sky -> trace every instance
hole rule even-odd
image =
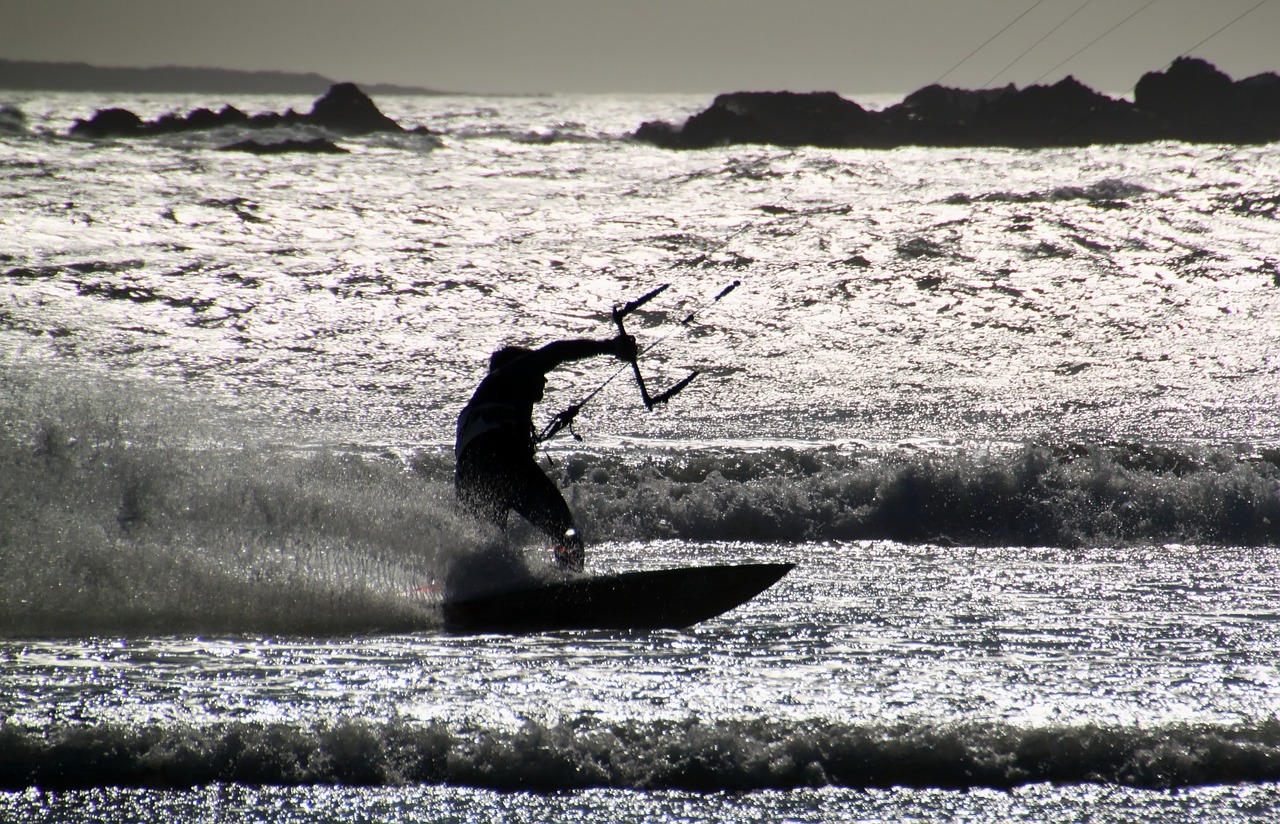
[[[1235,78],[1280,69],[1280,0],[707,0],[167,0],[0,0],[0,58],[136,67],[172,65],[319,73],[333,80],[396,83],[450,91],[508,93],[711,93],[742,90],[831,90],[846,94],[904,94],[937,81],[961,87],[1054,82],[1069,74],[1101,92],[1125,93],[1145,71],[1162,69],[1177,56],[1189,53],[1209,60]]]

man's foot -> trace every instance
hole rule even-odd
[[[553,555],[556,565],[561,569],[579,573],[584,571],[585,548],[582,540],[574,528],[565,532],[563,542],[559,545],[553,548]]]

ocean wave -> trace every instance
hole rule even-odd
[[[451,452],[280,446],[283,433],[218,414],[207,404],[169,392],[63,374],[50,367],[38,373],[17,369],[0,375],[0,510],[0,631],[9,636],[119,632],[193,632],[362,633],[432,628],[439,620],[434,606],[411,594],[434,581],[450,580],[460,561],[481,556],[496,543],[539,540],[516,518],[506,539],[466,518],[453,501]],[[663,540],[783,543],[881,541],[982,546],[1105,546],[1164,543],[1257,546],[1280,545],[1280,450],[1237,453],[1136,443],[1035,443],[1015,447],[942,450],[798,447],[657,449],[563,454],[549,470],[565,489],[584,532],[591,541]]]
[[[1045,192],[1038,191],[1020,192],[994,192],[977,195],[957,193],[946,199],[947,204],[964,205],[980,202],[1007,203],[1034,203],[1079,200],[1087,201],[1095,206],[1121,208],[1128,205],[1127,201],[1152,194],[1151,190],[1139,184],[1112,178],[1107,178],[1085,186],[1075,185],[1059,186]]]
[[[615,136],[591,134],[586,131],[582,124],[571,123],[554,126],[541,130],[512,128],[500,126],[490,127],[467,127],[447,133],[448,137],[457,140],[504,140],[519,144],[538,145],[548,145],[560,143],[603,143],[618,142],[623,139]]]
[[[807,450],[783,447],[756,451],[708,450],[632,461],[611,456],[574,456],[559,471],[590,531],[620,539],[744,540],[781,542],[883,540],[956,544],[1067,547],[1151,543],[1201,543],[1249,546],[1280,544],[1280,449],[1242,454],[1128,442],[1100,443],[1045,442],[1004,449],[949,452]]]
[[[0,788],[57,790],[112,786],[182,788],[227,781],[248,786],[334,784],[375,786],[429,784],[546,792],[605,787],[642,790],[739,791],[832,786],[850,788],[1009,788],[1036,783],[1105,783],[1148,788],[1171,788],[1280,780],[1280,723],[1274,719],[1230,725],[1184,723],[1157,727],[1128,727],[1099,725],[1024,727],[988,723],[857,725],[830,720],[704,719],[604,722],[587,717],[543,724],[529,720],[515,730],[454,726],[442,721],[424,723],[347,720],[312,725],[230,722],[204,726],[112,724],[25,729],[13,724],[0,724]]]
[[[441,147],[443,143],[437,135],[417,132],[382,132],[358,136],[339,134],[321,127],[307,124],[290,124],[264,128],[226,126],[208,130],[158,135],[148,138],[157,144],[179,151],[222,149],[231,145],[253,143],[269,146],[289,143],[304,143],[322,140],[332,142],[345,148],[360,147],[371,149],[391,149],[409,152],[426,153]],[[126,138],[133,141],[140,138]]]

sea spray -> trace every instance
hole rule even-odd
[[[88,382],[50,368],[39,375],[16,368],[5,371],[0,463],[0,628],[4,633],[199,632],[234,631],[333,632],[430,626],[433,613],[414,592],[444,572],[450,558],[480,541],[476,528],[456,512],[449,488],[407,468],[393,455],[368,456],[273,446],[264,432],[164,392],[105,381]]]

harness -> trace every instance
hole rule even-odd
[[[520,408],[512,404],[497,402],[488,402],[479,404],[466,406],[459,415],[455,445],[455,459],[460,458],[471,444],[481,436],[497,432],[519,433],[528,425],[530,429],[528,438],[532,452],[534,433],[526,415],[522,415]]]

